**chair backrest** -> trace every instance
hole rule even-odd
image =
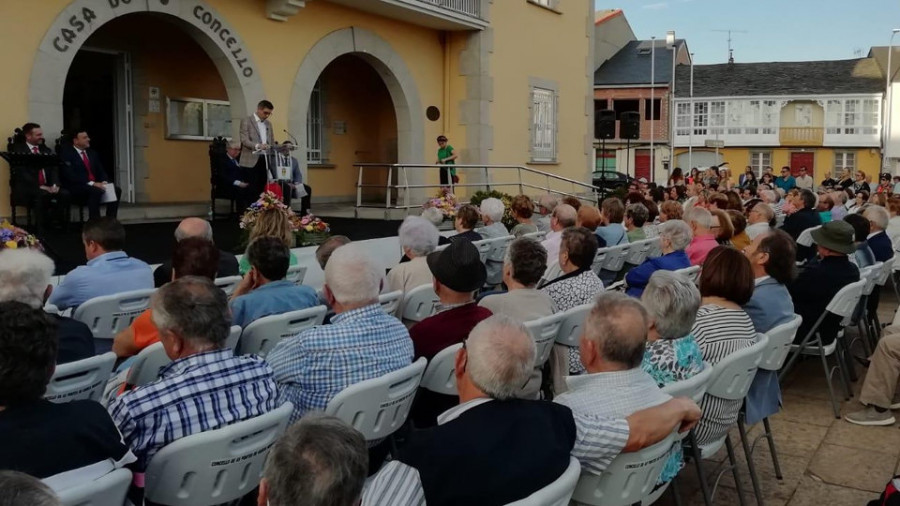
[[[884,265],[881,261],[874,264],[860,269],[860,279],[865,281],[862,292],[862,296],[869,296],[875,288],[877,281],[881,274]]]
[[[233,293],[243,278],[240,276],[227,276],[229,277],[216,278],[214,281],[215,285],[224,291],[225,294],[229,296]]]
[[[552,483],[523,499],[508,504],[505,506],[568,506],[570,500],[572,496],[579,479],[581,468],[579,461],[575,457],[570,457],[569,465],[561,476]]]
[[[483,239],[479,241],[475,241],[471,244],[475,245],[479,252],[482,263],[484,263],[488,260],[490,253],[492,249],[491,239]]]
[[[594,304],[584,304],[570,309],[564,312],[562,321],[555,342],[562,345],[573,347],[578,347],[581,333],[585,320]]]
[[[688,397],[699,404],[706,392],[713,373],[713,366],[707,362],[703,362],[703,367],[702,371],[687,379],[668,384],[662,387],[661,390],[673,397]]]
[[[646,239],[632,243],[631,243],[626,256],[625,262],[634,265],[639,265],[647,259],[650,253],[654,239]]]
[[[661,240],[659,236],[649,239],[651,241],[651,245],[650,250],[648,256],[650,258],[654,258],[658,257],[662,255],[661,244]]]
[[[418,322],[434,314],[439,303],[439,299],[431,284],[426,284],[414,288],[405,293],[400,312],[402,320]]]
[[[226,339],[225,347],[234,350],[236,349],[242,334],[243,329],[238,325],[233,325],[230,330],[229,335]]]
[[[457,395],[457,391],[455,373],[455,361],[458,350],[462,348],[462,344],[460,343],[447,347],[434,356],[429,362],[426,368],[421,381],[420,387],[428,390],[434,392],[447,395]]]
[[[156,342],[140,351],[129,369],[127,383],[136,386],[142,386],[153,382],[158,379],[160,370],[171,362],[171,360],[166,353],[161,342]]]
[[[508,245],[516,238],[510,235],[511,236],[507,236],[490,239],[488,241],[491,247],[490,251],[487,258],[493,261],[503,261]]]
[[[412,403],[428,362],[423,356],[416,361],[405,367],[382,376],[351,385],[340,392],[328,403],[325,410],[326,414],[335,416],[351,425],[363,435],[367,441],[374,441],[387,437],[397,430],[406,422]]]
[[[620,271],[623,267],[632,245],[628,244],[622,244],[608,248],[607,254],[602,269],[605,270],[615,272]]]
[[[803,230],[799,235],[796,241],[796,244],[809,247],[813,245],[814,241],[811,234],[815,229],[821,228],[821,225]]]
[[[582,473],[574,492],[573,500],[581,504],[611,506],[624,506],[639,503],[653,491],[676,437],[674,431],[660,442],[636,452],[622,453],[615,457],[600,476],[586,471]]]
[[[540,231],[536,231],[538,232],[526,233],[528,234],[523,234],[522,237],[526,237],[539,241],[539,242],[545,240],[546,236],[546,232]]]
[[[547,267],[540,283],[542,285],[545,283],[555,280],[563,274],[562,270],[559,265],[558,261],[552,261]]]
[[[610,248],[600,248],[597,252],[593,261],[591,267],[594,272],[599,275],[606,261],[607,256]]]
[[[684,275],[690,279],[696,285],[699,281],[701,268],[699,265],[695,265],[686,268],[678,269],[672,272]]]
[[[540,367],[548,360],[554,343],[559,333],[565,313],[560,312],[544,317],[524,323],[535,342],[536,347],[535,366]]]
[[[295,265],[289,267],[285,279],[297,285],[302,285],[307,271],[307,266]]]
[[[388,314],[394,316],[398,316],[398,315],[403,297],[403,293],[400,289],[392,292],[386,293],[379,295],[379,303],[384,311]]]
[[[236,354],[244,355],[253,354],[264,357],[283,339],[292,337],[309,328],[323,323],[327,310],[325,306],[322,305],[277,315],[267,316],[253,322],[244,329],[241,335],[237,349]]]
[[[87,400],[100,401],[105,387],[109,379],[116,360],[116,353],[109,352],[77,361],[58,365],[48,385],[44,398],[55,403],[63,403],[78,400]]]
[[[288,425],[293,405],[287,402],[278,408],[263,415],[217,429],[183,437],[164,447],[151,459],[145,473],[145,499],[154,503],[176,506],[203,506],[227,503],[238,499],[255,489],[258,485],[269,449],[283,433]]]
[[[747,394],[758,369],[759,364],[768,345],[769,339],[767,335],[758,333],[756,341],[753,345],[734,352],[728,355],[713,366],[713,372],[706,393],[715,397],[728,400],[742,400]]]
[[[769,343],[767,348],[764,352],[759,368],[764,370],[777,371],[782,367],[789,354],[797,332],[802,322],[802,317],[794,314],[794,318],[788,322],[770,329],[766,334],[769,338]]]
[[[125,503],[125,499],[132,480],[132,471],[122,468],[113,471],[97,479],[66,489],[55,491],[63,506],[121,506]]]
[[[835,314],[844,318],[850,318],[852,315],[862,295],[865,287],[866,280],[861,277],[860,281],[848,284],[838,291],[826,307],[826,311]]]
[[[86,324],[91,330],[94,337],[101,339],[111,339],[121,331],[128,327],[139,316],[148,309],[151,297],[155,289],[145,289],[98,297],[89,300],[81,305],[74,311],[73,318]]]
[[[896,262],[897,255],[895,252],[895,255],[889,259],[883,262],[883,264],[881,272],[877,278],[876,284],[879,286],[884,286],[890,276]]]

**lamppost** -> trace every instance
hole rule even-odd
[[[651,77],[650,100],[650,169],[651,181],[655,181],[655,159],[654,140],[655,92],[655,35],[651,39]]]
[[[669,93],[669,130],[668,134],[669,142],[669,175],[675,166],[674,136],[675,128],[675,109],[674,105],[675,89],[675,75],[677,55],[677,47],[675,43],[675,30],[669,30],[666,35],[666,40],[667,48],[672,51],[672,68]]]
[[[690,118],[689,143],[689,171],[693,169],[694,165],[692,160],[694,119],[694,100],[693,102],[694,94],[693,90],[694,72],[694,53],[690,53],[690,83],[689,96]]]
[[[888,54],[886,74],[886,83],[885,96],[886,104],[883,122],[883,140],[883,170],[887,170],[890,166],[890,162],[888,156],[888,148],[891,138],[892,94],[891,86],[892,76],[892,63],[893,43],[894,37],[900,30],[896,28],[892,30],[888,50]]]

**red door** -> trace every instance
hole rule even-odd
[[[646,178],[648,182],[652,181],[651,170],[650,150],[646,149],[637,149],[635,152],[635,179]]]
[[[808,175],[809,175],[815,179],[814,168],[814,152],[791,152],[790,165],[792,175],[796,177],[798,175],[800,167],[806,167]]]

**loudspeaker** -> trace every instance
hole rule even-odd
[[[620,117],[620,139],[628,139],[635,140],[640,138],[640,112],[631,111],[629,112],[623,112]]]
[[[614,110],[600,110],[595,112],[595,139],[614,139],[616,134],[616,114]]]

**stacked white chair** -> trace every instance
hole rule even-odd
[[[95,339],[112,339],[120,332],[131,325],[135,319],[148,309],[151,297],[156,289],[147,289],[121,293],[93,298],[82,304],[74,311],[73,318],[86,324],[90,329]]]
[[[326,307],[322,305],[277,315],[266,316],[251,323],[242,332],[236,353],[241,355],[254,354],[264,358],[281,340],[294,336],[307,329],[323,323],[327,311]]]
[[[579,481],[579,477],[581,469],[579,461],[575,457],[570,457],[570,461],[568,467],[560,477],[549,485],[537,491],[525,498],[508,504],[505,506],[567,506]]]
[[[384,311],[388,314],[394,316],[398,316],[403,298],[403,293],[400,289],[392,292],[386,293],[379,295],[379,303]]]
[[[214,282],[216,286],[223,290],[223,291],[227,296],[231,296],[243,278],[240,276],[229,276],[227,277],[216,278]]]
[[[266,414],[217,429],[184,437],[164,447],[150,460],[145,475],[145,500],[170,506],[209,506],[236,501],[253,490],[258,486],[269,449],[287,428],[293,405],[288,402]]]
[[[63,506],[122,506],[125,502],[127,493],[132,481],[132,471],[122,468],[113,471],[97,479],[69,488],[55,491]]]
[[[414,288],[405,293],[400,310],[401,319],[405,321],[418,322],[434,314],[440,301],[431,284],[426,284]]]
[[[116,360],[116,353],[109,352],[104,354],[57,366],[55,371],[47,387],[44,398],[55,403],[64,403],[77,400],[91,400],[99,402],[103,395],[104,389],[109,379]]]

